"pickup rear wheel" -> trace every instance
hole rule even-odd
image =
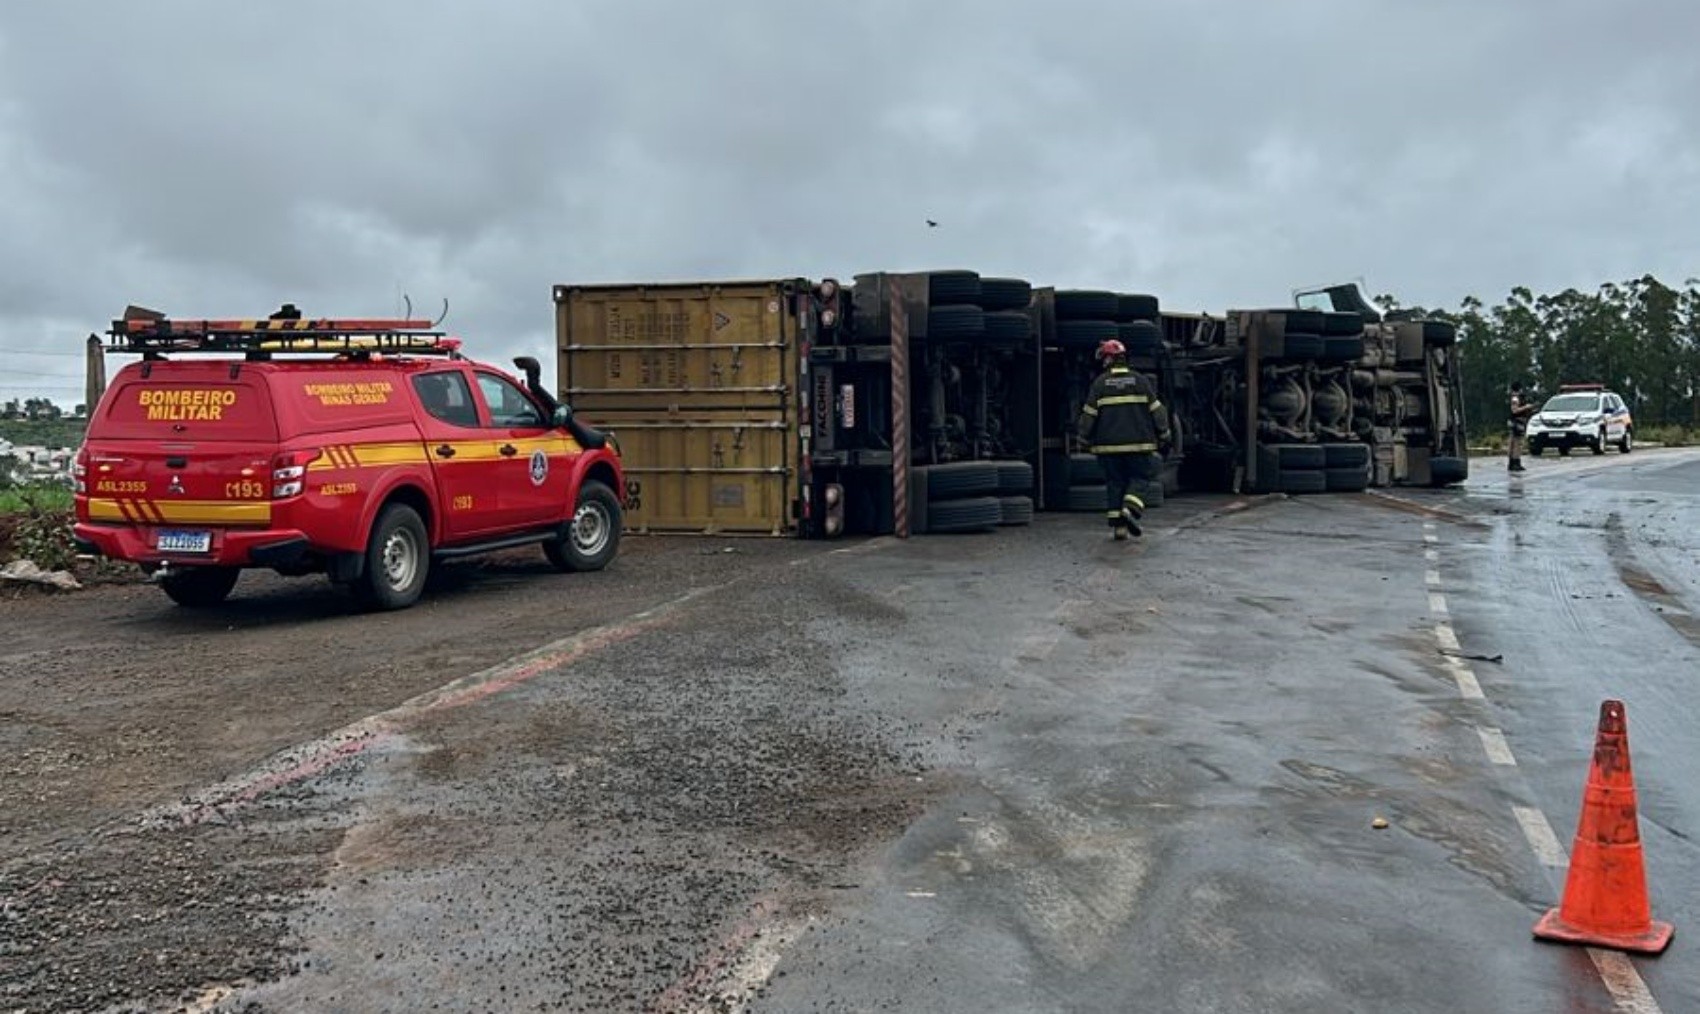
[[[429,542],[423,521],[414,509],[402,503],[392,503],[382,510],[369,538],[363,574],[355,588],[360,599],[370,606],[384,610],[402,609],[412,605],[419,597],[425,585],[429,569]]]
[[[235,567],[192,567],[169,571],[160,578],[160,585],[167,595],[179,605],[189,608],[205,608],[217,605],[225,600],[234,587],[240,575],[240,569]]]
[[[620,503],[610,488],[601,482],[590,480],[581,485],[576,511],[566,533],[560,538],[544,543],[545,552],[550,562],[559,570],[570,572],[602,570],[617,554],[622,522]]]

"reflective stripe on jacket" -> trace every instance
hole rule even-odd
[[[1153,453],[1169,436],[1167,412],[1150,383],[1144,376],[1125,366],[1114,366],[1093,381],[1077,424],[1077,434],[1088,443],[1093,454]]]

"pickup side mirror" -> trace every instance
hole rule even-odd
[[[599,449],[607,445],[607,435],[577,421],[571,408],[565,404],[557,404],[551,415],[551,423],[556,428],[565,428],[583,448],[593,450]]]

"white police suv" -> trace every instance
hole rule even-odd
[[[1621,397],[1597,384],[1561,385],[1560,393],[1549,399],[1528,422],[1526,439],[1529,453],[1537,457],[1548,447],[1556,448],[1560,455],[1568,455],[1572,448],[1586,446],[1597,455],[1604,454],[1608,446],[1615,445],[1622,453],[1629,453],[1633,446],[1633,423],[1630,411]]]

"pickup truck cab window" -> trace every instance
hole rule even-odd
[[[413,385],[422,405],[427,413],[437,420],[456,426],[475,428],[480,425],[476,407],[464,375],[456,370],[423,374],[413,377]]]
[[[502,428],[544,428],[546,424],[541,412],[517,386],[505,379],[492,374],[478,373],[476,379],[490,413],[492,426]]]

